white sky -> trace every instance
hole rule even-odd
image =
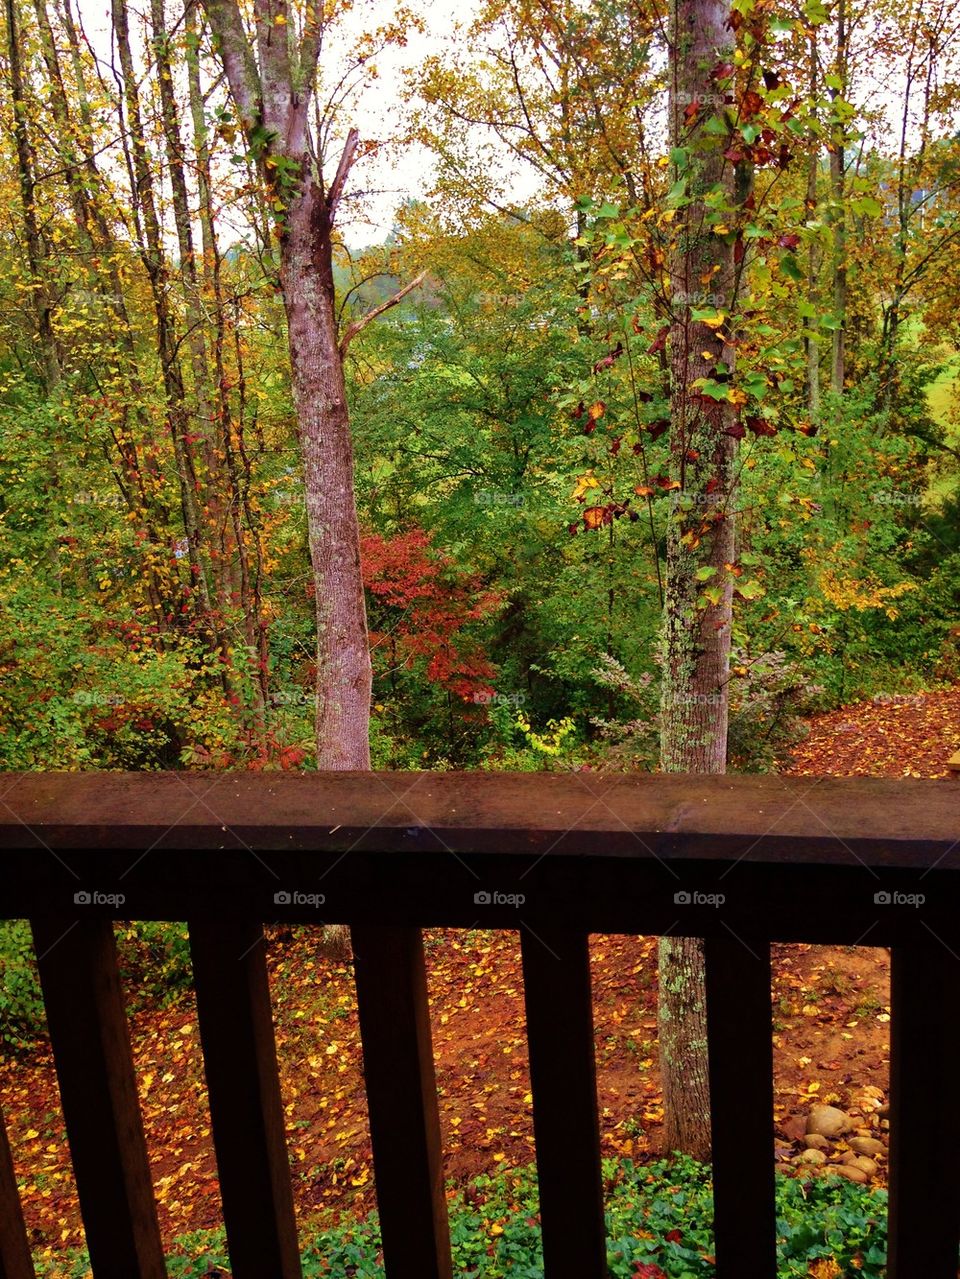
[[[411,32],[405,47],[390,47],[376,59],[378,77],[372,90],[356,96],[344,117],[343,134],[350,125],[358,129],[363,140],[382,140],[395,136],[400,113],[404,71],[421,63],[426,57],[441,52],[457,21],[468,24],[475,9],[475,0],[410,0],[410,7],[424,19],[424,33]],[[378,155],[361,159],[353,173],[352,190],[372,193],[361,203],[345,200],[340,221],[340,231],[351,248],[381,241],[391,228],[395,211],[406,199],[424,197],[430,187],[432,158],[423,148],[413,147],[389,147]],[[108,0],[78,0],[77,8],[85,30],[108,78],[110,74],[111,36]],[[349,41],[369,28],[372,22],[391,20],[396,6],[375,0],[358,4],[339,20],[343,30],[342,40]],[[136,16],[148,9],[143,0],[131,0],[131,39],[136,40]],[[338,48],[334,45],[327,49],[321,66],[335,67]],[[167,0],[168,15],[172,18],[177,11],[177,0]]]

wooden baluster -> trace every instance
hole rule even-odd
[[[225,1222],[233,1279],[300,1279],[301,1268],[274,1035],[262,925],[256,921],[216,917],[190,920],[189,931],[200,1031]]]
[[[930,940],[910,941],[893,947],[891,967],[891,1041],[889,1214],[887,1279],[957,1279],[960,1244],[960,1180],[955,1156],[960,1145],[960,1096],[957,1085],[957,1068],[960,1057],[960,959],[931,935]],[[950,947],[958,946],[957,936],[950,936]]]
[[[451,1279],[452,1267],[444,1186],[442,1156],[423,946],[419,928],[357,925],[352,928],[355,975],[376,1186],[387,1279]]]
[[[119,975],[112,922],[106,919],[37,918],[31,922],[47,1019],[91,1265],[96,1279],[162,1279],[166,1274]]]
[[[773,1135],[773,1073],[770,951],[768,943],[729,937],[706,939],[705,949],[712,1144],[715,1249],[718,1279],[776,1279],[776,1237]]]
[[[520,930],[544,1259],[545,1279],[606,1279],[607,1265],[596,1080],[591,983],[587,934],[568,930],[538,927],[536,935],[526,927]]]

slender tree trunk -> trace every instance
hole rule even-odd
[[[838,324],[832,335],[831,388],[834,393],[842,395],[845,378],[845,342],[847,290],[845,183],[845,148],[839,139],[830,154],[831,185],[834,210],[833,277],[833,311]],[[838,0],[837,13],[837,73],[841,81],[841,89],[831,91],[834,97],[846,92],[847,61],[846,0]]]
[[[28,113],[18,31],[18,17],[15,0],[7,0],[6,9],[8,48],[14,129],[14,137],[24,233],[44,388],[49,395],[58,387],[61,379],[60,359],[52,322],[52,306],[47,282],[48,273],[45,269],[45,248],[41,235],[35,204],[35,157],[28,124]]]
[[[671,360],[671,474],[685,500],[675,505],[668,525],[662,662],[661,767],[668,772],[723,773],[726,764],[727,710],[733,579],[727,567],[735,557],[733,504],[735,440],[728,432],[736,419],[731,404],[694,393],[691,383],[712,376],[719,362],[732,371],[734,356],[728,318],[718,329],[691,319],[691,304],[703,291],[705,278],[727,318],[736,306],[734,247],[707,225],[706,194],[721,191],[730,205],[736,197],[733,168],[700,129],[713,112],[702,107],[692,123],[684,114],[691,103],[712,101],[714,87],[709,75],[717,62],[730,54],[729,7],[721,0],[673,0],[670,121],[671,147],[686,149],[688,206],[684,209],[670,261],[672,321],[669,337]],[[703,941],[691,937],[662,939],[659,956],[659,1046],[664,1093],[666,1146],[703,1159],[710,1149]]]
[[[80,238],[94,259],[87,271],[91,289],[103,289],[106,309],[112,319],[111,339],[104,343],[112,381],[120,390],[120,420],[107,423],[120,461],[121,488],[128,505],[147,535],[147,545],[157,551],[166,544],[162,530],[169,526],[169,513],[163,495],[160,471],[149,443],[141,453],[137,431],[147,425],[144,410],[147,399],[140,374],[135,343],[118,263],[122,254],[106,213],[112,204],[96,160],[92,113],[86,88],[83,55],[69,0],[64,0],[58,18],[67,39],[73,76],[73,94],[68,94],[63,78],[57,44],[44,0],[33,0],[51,89],[51,105],[71,176],[71,201]],[[166,619],[177,607],[171,582],[159,572],[152,554],[146,589],[161,643]]]
[[[156,341],[163,377],[167,414],[178,480],[188,562],[191,570],[190,597],[197,602],[196,614],[210,644],[224,655],[221,680],[225,693],[230,689],[227,666],[227,641],[220,618],[213,613],[209,585],[208,560],[198,470],[190,437],[185,389],[174,317],[170,304],[169,271],[156,202],[154,173],[141,115],[137,79],[131,50],[127,0],[111,0],[111,18],[121,67],[134,196],[134,225],[141,257],[150,282],[156,321]]]
[[[281,280],[287,318],[294,393],[303,461],[310,550],[315,590],[317,633],[317,761],[320,769],[369,769],[369,714],[372,676],[360,566],[359,531],[354,492],[352,445],[335,313],[329,204],[316,184],[310,183],[291,207],[282,243]]]
[[[188,86],[196,166],[202,253],[202,294],[213,320],[213,360],[216,386],[215,437],[214,448],[223,460],[225,501],[229,514],[229,528],[223,528],[219,542],[225,570],[234,568],[247,648],[253,663],[254,720],[261,741],[266,735],[266,709],[269,686],[269,655],[266,627],[263,620],[261,592],[263,551],[260,526],[249,505],[249,466],[238,467],[237,451],[244,461],[243,430],[244,401],[241,394],[237,419],[237,446],[235,450],[230,388],[224,359],[227,325],[227,307],[222,284],[221,261],[214,220],[211,173],[211,159],[201,83],[196,3],[190,0],[185,11]],[[243,388],[243,373],[238,344],[236,386]],[[256,571],[252,571],[245,531],[250,534]]]
[[[817,338],[809,336],[804,339],[807,368],[807,405],[811,420],[814,424],[819,420],[821,395],[820,378],[820,346]],[[806,201],[808,218],[815,218],[818,202],[818,183],[821,149],[816,141],[811,149],[808,165]],[[808,254],[807,283],[807,296],[815,314],[819,314],[819,283],[820,257],[815,240],[811,238]],[[809,84],[810,101],[815,102],[818,88],[818,45],[815,27],[809,37],[809,53],[810,61]],[[807,327],[812,327],[812,319]]]
[[[260,176],[280,212],[281,288],[286,313],[294,398],[304,475],[309,544],[314,583],[317,633],[316,738],[319,769],[368,769],[371,671],[359,550],[359,532],[353,483],[353,456],[343,372],[344,339],[338,334],[334,301],[332,232],[337,208],[359,141],[351,130],[333,182],[325,185],[309,132],[310,107],[323,30],[321,18],[310,9],[298,42],[293,41],[288,23],[271,20],[276,12],[269,0],[253,0],[255,37],[252,41],[236,0],[203,0],[251,154],[257,159]]]

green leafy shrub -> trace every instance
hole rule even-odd
[[[2,920],[0,924],[0,1045],[8,1049],[21,1050],[31,1048],[45,1033],[45,1022],[42,996],[35,962],[32,937],[29,925],[26,920]]]
[[[191,987],[192,974],[187,927],[184,923],[148,921],[122,922],[116,926],[120,970],[128,1000],[137,1004],[144,1002],[167,1003]]]
[[[179,923],[141,921],[133,923],[120,923],[116,927],[120,971],[129,1005],[137,1008],[146,1002],[164,1004],[191,987],[192,977],[187,928]],[[46,1030],[42,996],[29,924],[22,920],[0,921],[0,1046],[15,1050],[28,1050],[45,1036]]]
[[[715,1274],[712,1232],[712,1192],[709,1167],[684,1157],[647,1164],[605,1160],[609,1279],[711,1279]],[[838,1279],[883,1279],[886,1256],[886,1193],[833,1177],[818,1176],[807,1181],[777,1176],[778,1279],[807,1279],[812,1263],[832,1257],[841,1268]],[[463,1279],[543,1279],[536,1172],[531,1167],[477,1178],[450,1204],[450,1229],[455,1273]],[[379,1232],[375,1213],[364,1220],[317,1230],[303,1253],[304,1279],[383,1279]],[[223,1231],[194,1233],[177,1240],[167,1266],[171,1279],[199,1279],[209,1264],[229,1265]],[[78,1253],[38,1271],[42,1279],[77,1279],[88,1274]]]

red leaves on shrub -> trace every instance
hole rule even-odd
[[[500,608],[502,593],[484,587],[479,576],[460,572],[452,559],[431,546],[432,534],[418,528],[390,537],[370,533],[361,537],[361,563],[363,583],[373,598],[370,639],[374,663],[388,668],[400,665],[411,670],[418,660],[425,661],[425,678],[469,702],[475,694],[493,692],[491,681],[497,672],[478,641],[469,634],[469,622],[483,622]]]

